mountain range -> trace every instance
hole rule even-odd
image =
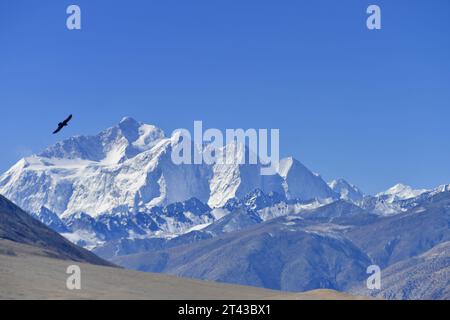
[[[316,199],[335,199],[339,197],[318,174],[314,174],[294,158],[281,159],[278,174],[271,176],[260,176],[260,165],[221,164],[211,165],[174,165],[171,159],[171,151],[179,141],[177,134],[167,137],[158,127],[140,123],[131,118],[124,118],[118,125],[107,129],[95,136],[78,136],[58,143],[39,154],[21,160],[0,177],[0,193],[56,230],[65,232],[72,241],[83,241],[89,246],[95,246],[102,242],[127,236],[147,237],[154,236],[170,237],[181,234],[199,225],[211,223],[220,213],[209,210],[223,207],[230,199],[243,197],[257,189],[267,192],[275,192],[290,200],[305,201]]]
[[[64,299],[89,300],[130,299],[137,300],[199,300],[232,299],[291,299],[295,300],[312,299],[361,299],[361,297],[344,294],[330,290],[319,290],[296,294],[257,288],[198,281],[159,274],[144,273],[121,269],[99,258],[92,253],[73,244],[35,219],[0,195],[0,300],[45,300],[49,299],[58,300]],[[68,290],[66,286],[68,266],[78,266],[81,273],[81,290]]]
[[[171,160],[171,151],[180,142],[177,134],[167,137],[158,127],[137,122],[131,118],[124,118],[119,124],[93,136],[77,136],[56,144],[39,154],[22,159],[0,177],[0,193],[42,222],[68,239],[121,266],[146,272],[160,272],[186,277],[296,292],[324,288],[396,299],[449,299],[449,259],[447,247],[450,240],[450,184],[430,190],[415,190],[405,185],[399,184],[374,196],[364,194],[360,189],[343,179],[327,182],[292,157],[281,160],[275,176],[260,176],[260,165],[206,165],[174,165]],[[367,266],[378,264],[386,275],[386,286],[377,291],[364,290]],[[414,286],[407,280],[414,277]]]

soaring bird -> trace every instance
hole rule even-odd
[[[68,118],[58,124],[58,128],[52,133],[54,134],[58,133],[60,131],[65,127],[66,127],[72,118],[72,116],[73,118],[72,113]]]

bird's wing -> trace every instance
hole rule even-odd
[[[61,130],[63,126],[59,125],[58,128],[52,133],[54,134],[58,133],[60,130],[61,132]]]
[[[72,113],[71,115],[63,122],[67,124],[73,117]]]

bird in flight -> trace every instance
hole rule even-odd
[[[58,128],[52,133],[55,134],[59,132],[65,127],[66,127],[72,118],[74,116],[70,115],[69,117],[62,122],[61,121],[58,125]]]

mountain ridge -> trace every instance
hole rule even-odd
[[[0,194],[0,240],[5,241],[9,241],[20,244],[33,246],[42,250],[48,256],[57,258],[108,266],[114,265],[98,257],[89,251],[76,246],[63,237],[40,222],[2,196]]]

